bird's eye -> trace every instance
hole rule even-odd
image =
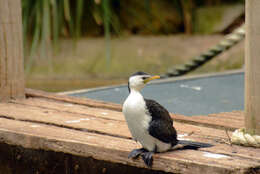
[[[142,77],[143,80],[147,79],[149,77]]]

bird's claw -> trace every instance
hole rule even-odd
[[[141,149],[135,149],[130,152],[128,156],[128,158],[132,158],[135,159],[139,157],[142,153],[146,152],[148,151],[143,148],[139,148]]]
[[[153,156],[154,152],[145,152],[141,154],[142,158],[144,162],[148,167],[152,167],[153,160]]]
[[[132,158],[135,159],[139,157],[141,155],[142,158],[144,162],[148,167],[152,167],[153,160],[153,156],[154,152],[147,151],[146,149],[142,148],[138,149],[135,149],[130,152],[128,156],[128,158]]]

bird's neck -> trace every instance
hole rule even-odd
[[[144,107],[145,103],[145,101],[143,97],[140,92],[141,91],[135,90],[131,90],[130,94],[129,95],[125,101],[123,105],[123,110],[125,110],[125,111],[130,109],[131,112],[135,112],[141,109],[141,111]]]
[[[129,96],[130,95],[141,95],[141,94],[140,90],[135,89],[131,89],[130,92]]]
[[[143,100],[143,97],[139,90],[133,89],[132,88],[128,97],[129,99],[134,100]]]

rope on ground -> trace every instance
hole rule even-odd
[[[181,65],[177,67],[170,68],[167,73],[161,76],[162,78],[166,78],[170,77],[179,76],[186,74],[192,71],[193,71],[207,62],[218,55],[232,47],[244,39],[245,35],[245,25],[243,24],[242,26],[235,30],[230,34],[226,35],[222,41],[221,41],[216,45],[200,55],[195,57],[191,60],[185,64]]]
[[[232,135],[231,140],[232,144],[234,144],[246,146],[260,147],[260,136],[258,135],[252,135],[248,133],[246,133],[245,129],[238,129],[234,131]]]

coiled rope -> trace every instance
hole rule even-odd
[[[243,129],[238,129],[233,132],[231,139],[231,143],[234,144],[246,146],[260,147],[260,136],[258,135],[252,135],[248,133],[246,133],[245,129],[241,128]]]
[[[222,41],[221,41],[216,45],[200,55],[195,57],[188,62],[182,65],[175,67],[169,69],[168,72],[162,75],[161,74],[161,78],[166,78],[170,77],[179,76],[186,74],[192,71],[193,71],[207,62],[218,55],[232,47],[244,39],[245,35],[245,26],[244,24],[235,30],[230,34],[226,35]]]

